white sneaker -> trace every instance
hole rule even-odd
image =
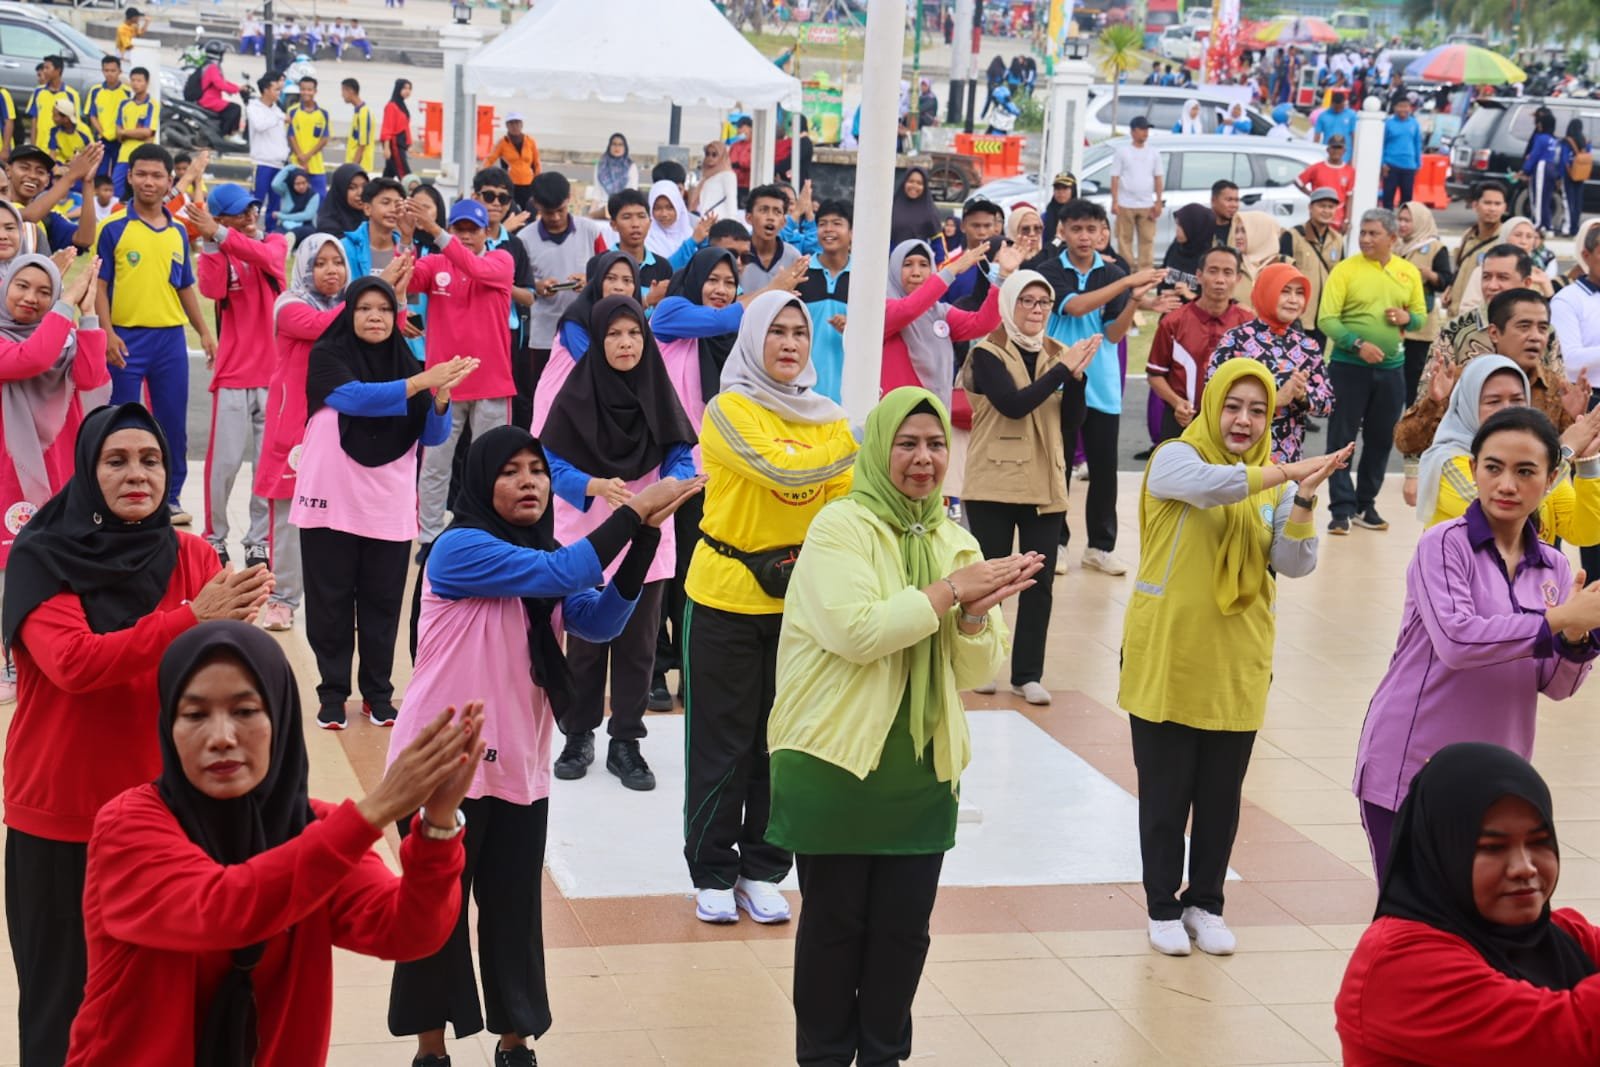
[[[746,911],[756,923],[769,924],[788,922],[791,916],[789,903],[775,883],[749,880],[741,877],[737,880],[733,895],[737,906]]]
[[[974,688],[973,692],[982,695],[993,695],[997,693],[998,685],[995,681],[990,681]]]
[[[1108,575],[1121,576],[1127,573],[1128,568],[1122,561],[1107,551],[1091,548],[1086,548],[1082,558],[1082,564],[1085,569],[1097,570]]]
[[[1090,475],[1086,465],[1076,468],[1073,474],[1073,480],[1077,481],[1086,482],[1090,480]]]
[[[1152,920],[1148,921],[1148,936],[1151,947],[1163,954],[1171,956],[1188,956],[1191,952],[1190,938],[1181,920]]]
[[[1038,682],[1028,682],[1021,686],[1011,685],[1011,690],[1014,694],[1022,696],[1027,703],[1041,706],[1051,704],[1051,694]]]
[[[1232,955],[1236,947],[1236,939],[1221,916],[1193,906],[1184,908],[1181,920],[1182,927],[1202,951],[1211,955]]]
[[[696,917],[703,922],[718,924],[734,923],[738,921],[738,914],[734,890],[708,888],[699,890],[696,896]]]
[[[1055,575],[1064,575],[1068,573],[1069,563],[1066,552],[1062,548],[1057,550],[1057,558],[1054,569]]]

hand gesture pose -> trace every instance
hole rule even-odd
[[[1043,565],[1044,557],[1038,553],[1028,552],[977,562],[958,569],[945,579],[954,587],[956,598],[964,613],[971,615],[984,615],[997,604],[1034,584],[1033,577]]]
[[[1018,245],[1006,245],[1001,247],[994,257],[994,262],[999,269],[1000,275],[1003,279],[1008,277],[1020,267],[1025,258],[1023,250]]]
[[[957,276],[980,264],[987,257],[987,245],[978,245],[978,246],[966,249],[962,254],[946,264],[944,269],[948,269]]]
[[[457,806],[469,788],[486,748],[482,739],[483,703],[471,702],[458,714],[452,706],[427,725],[391,764],[379,784],[357,804],[357,808],[373,827],[385,828],[421,809],[430,825],[442,830],[455,828]]]
[[[441,413],[448,407],[451,390],[478,368],[480,362],[477,358],[458,356],[425,369],[407,380],[408,386],[407,392],[408,398],[425,389],[433,391],[435,399],[435,409]]]
[[[620,478],[590,478],[587,487],[587,495],[592,498],[603,499],[614,509],[629,503],[633,496],[625,481]]]
[[[704,244],[708,238],[710,230],[719,217],[714,211],[707,211],[700,219],[694,229],[692,234],[694,241],[698,244]]]
[[[1588,585],[1586,572],[1581,567],[1573,574],[1573,586],[1567,601],[1547,609],[1546,620],[1551,630],[1558,630],[1571,643],[1581,642],[1588,638],[1591,632],[1600,628],[1600,581]]]
[[[775,276],[766,288],[767,291],[778,291],[795,292],[806,277],[811,263],[811,256],[801,256]]]
[[[1560,399],[1563,408],[1572,419],[1577,420],[1587,412],[1591,396],[1591,389],[1586,369],[1580,372],[1576,382],[1564,383]]]
[[[96,282],[100,260],[97,256],[91,259],[87,269],[81,272],[66,286],[62,299],[77,308],[82,315],[94,315],[95,307]]]
[[[1100,349],[1104,335],[1097,334],[1088,338],[1084,338],[1070,346],[1063,361],[1075,378],[1082,378],[1084,370]]]
[[[258,565],[237,573],[231,566],[226,566],[208,581],[190,602],[189,607],[199,622],[226,620],[253,622],[257,612],[266,602],[273,588],[274,577],[264,565]]]
[[[1347,466],[1356,445],[1352,443],[1337,451],[1321,456],[1306,459],[1282,466],[1289,480],[1297,482],[1299,495],[1304,496],[1314,494],[1333,472]]]
[[[1600,438],[1600,406],[1578,418],[1561,436],[1562,444],[1572,450],[1574,456],[1581,458],[1587,457],[1594,453],[1597,438]]]
[[[1296,369],[1277,391],[1277,407],[1281,409],[1286,408],[1296,400],[1307,395],[1309,384],[1309,374],[1303,369]]]
[[[702,492],[707,482],[707,475],[702,474],[686,479],[664,479],[635,495],[629,503],[648,525],[659,528],[689,499]]]
[[[402,298],[407,291],[415,263],[414,253],[409,248],[397,253],[379,273],[379,277],[390,285]]]
[[[1447,404],[1461,369],[1441,353],[1435,357],[1431,380],[1429,384],[1429,398],[1439,405]]]

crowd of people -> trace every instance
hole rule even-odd
[[[707,144],[698,182],[670,162],[643,176],[620,132],[606,142],[586,202],[539,155],[520,115],[453,204],[408,171],[406,81],[376,124],[353,79],[340,87],[358,114],[343,166],[327,169],[331,129],[309,78],[289,115],[273,106],[282,78],[265,75],[250,109],[252,184],[206,184],[204,155],[185,166],[144,137],[107,174],[120,205],[68,219],[57,209],[114,154],[95,138],[61,160],[30,144],[12,150],[0,228],[0,540],[6,699],[16,700],[5,750],[6,904],[25,1064],[319,1062],[329,1047],[332,946],[395,960],[386,1024],[424,1067],[448,1065],[447,1035],[497,1034],[496,1065],[527,1065],[553,1021],[543,956],[540,877],[554,782],[586,777],[605,729],[605,770],[630,791],[654,791],[647,712],[684,709],[684,871],[701,922],[788,922],[780,883],[796,869],[803,902],[795,946],[796,1059],[804,1064],[905,1060],[942,860],[955,841],[960,777],[974,755],[960,693],[999,690],[1043,706],[1054,577],[1066,572],[1072,472],[1085,470],[1083,569],[1130,580],[1118,701],[1129,716],[1150,946],[1167,955],[1234,952],[1223,899],[1244,781],[1272,679],[1277,585],[1317,567],[1319,490],[1327,486],[1327,535],[1388,529],[1376,507],[1393,448],[1406,456],[1405,496],[1424,528],[1405,588],[1405,622],[1361,735],[1354,791],[1381,884],[1379,912],[1340,992],[1340,1028],[1353,1062],[1435,1061],[1434,1047],[1472,1047],[1472,1018],[1435,1014],[1418,1030],[1392,983],[1423,980],[1415,955],[1459,958],[1427,976],[1430,1002],[1501,1000],[1506,978],[1531,980],[1530,1014],[1598,970],[1594,927],[1548,907],[1556,845],[1548,796],[1531,767],[1537,695],[1573,696],[1600,650],[1600,492],[1600,219],[1579,229],[1576,264],[1563,271],[1494,181],[1473,188],[1474,226],[1451,248],[1427,207],[1385,183],[1387,208],[1356,204],[1340,133],[1300,179],[1309,221],[1285,230],[1220,180],[1207,203],[1177,210],[1172,245],[1154,248],[1165,172],[1146,123],[1116,152],[1109,214],[1060,173],[1042,205],[969,201],[949,220],[917,167],[896,178],[877,406],[858,428],[842,406],[854,205],[780,182],[739,189],[728,140]],[[345,730],[352,709],[390,732],[386,775],[362,801],[310,800],[298,683],[276,639],[299,622],[314,656],[317,727]],[[1130,334],[1153,329],[1137,564],[1118,558],[1117,460]],[[202,515],[185,513],[189,327],[204,353],[212,402]],[[1563,1016],[1550,1048],[1592,1047],[1597,1028]],[[390,825],[403,836],[397,877],[370,850]],[[248,464],[248,526],[231,528],[227,506]],[[414,669],[397,695],[393,656],[408,645]],[[1328,452],[1306,455],[1312,424],[1327,424]]]

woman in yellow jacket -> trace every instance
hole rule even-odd
[[[1435,432],[1433,443],[1419,458],[1417,516],[1429,527],[1461,516],[1479,496],[1471,464],[1471,443],[1483,421],[1500,408],[1529,405],[1530,384],[1526,374],[1510,357],[1488,353],[1468,361],[1452,391],[1448,407]],[[1600,407],[1574,422],[1562,436],[1563,456],[1574,477],[1563,472],[1534,515],[1541,539],[1552,544],[1558,539],[1583,547],[1600,544],[1600,457],[1591,456],[1600,422]]]
[[[1167,955],[1188,955],[1192,938],[1208,954],[1230,954],[1235,940],[1222,918],[1223,884],[1237,827],[1242,786],[1256,732],[1263,723],[1272,668],[1276,576],[1301,577],[1315,569],[1318,544],[1313,523],[1316,488],[1348,460],[1353,445],[1331,455],[1271,466],[1269,426],[1277,392],[1271,370],[1251,359],[1222,363],[1206,387],[1200,413],[1178,438],[1158,446],[1147,467],[1140,499],[1140,565],[1125,617],[1119,703],[1128,712],[1139,788],[1139,828],[1151,946]],[[1193,814],[1187,890],[1177,896],[1184,872],[1184,829]]]
[[[959,691],[991,677],[1010,649],[999,603],[1031,585],[1045,558],[1034,552],[985,561],[974,537],[946,518],[941,489],[949,458],[950,422],[943,405],[927,390],[906,386],[890,392],[870,414],[849,495],[826,506],[812,523],[786,601],[777,665],[777,692],[768,732],[772,774],[768,840],[796,854],[804,906],[796,938],[794,988],[798,1063],[895,1064],[911,1056],[911,1007],[929,944],[929,923],[944,853],[954,846],[959,778],[970,758],[969,732]]]
[[[813,388],[818,377],[810,359],[812,321],[804,304],[790,292],[772,291],[756,297],[745,309],[734,346],[721,373],[719,393],[706,405],[700,435],[703,469],[708,478],[700,536],[685,579],[683,681],[686,739],[685,858],[696,889],[696,917],[711,923],[736,922],[740,908],[761,924],[788,921],[789,905],[777,886],[791,869],[791,853],[766,841],[769,806],[767,724],[775,693],[776,658],[789,574],[811,522],[824,505],[848,491],[857,446],[843,409]]]

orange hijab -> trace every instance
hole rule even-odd
[[[1291,323],[1280,323],[1277,314],[1277,307],[1280,296],[1290,282],[1299,281],[1309,297],[1311,289],[1309,281],[1304,274],[1291,264],[1277,263],[1263,268],[1259,273],[1253,287],[1251,297],[1256,315],[1274,334],[1284,334]]]

